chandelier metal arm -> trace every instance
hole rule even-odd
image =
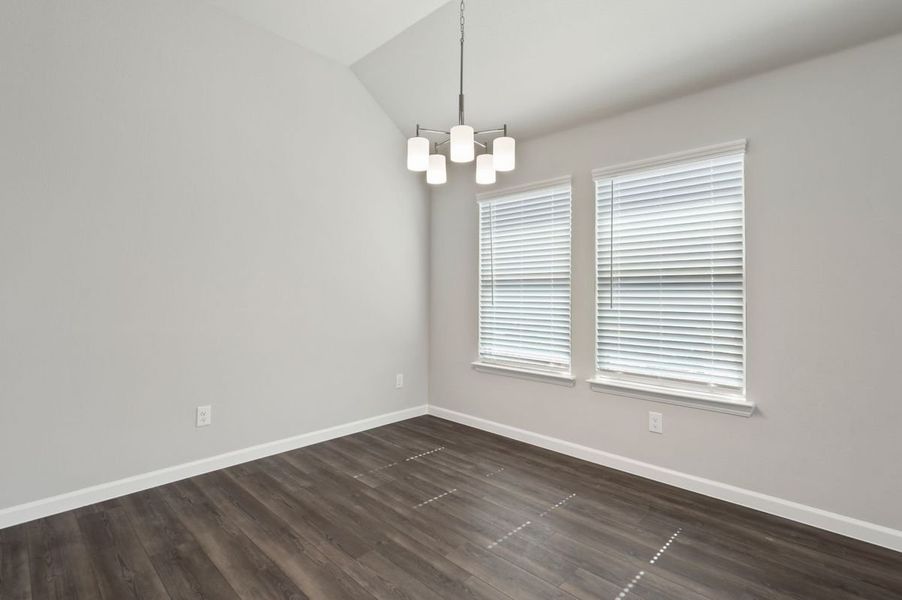
[[[418,137],[422,133],[428,133],[442,135],[450,135],[450,132],[446,130],[440,130],[423,127],[416,125],[416,134]],[[507,135],[507,127],[505,124],[504,126],[497,128],[474,131],[474,135],[493,134],[500,134]]]
[[[435,143],[434,145],[436,149],[450,142],[450,137]],[[474,143],[478,146],[484,149],[488,148],[486,144],[478,141],[479,140],[474,140]]]
[[[474,131],[474,135],[504,133],[502,134],[506,135],[506,125],[501,128],[498,128]]]
[[[450,135],[450,132],[446,130],[440,130],[428,128],[420,127],[422,126],[417,125],[417,136],[420,136],[421,133],[428,133],[444,135]]]

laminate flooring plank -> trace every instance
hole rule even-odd
[[[0,530],[0,600],[29,600],[32,596],[27,533],[25,527],[21,525]]]
[[[559,587],[580,600],[621,600],[618,594],[625,593],[624,600],[647,600],[637,592],[636,583],[629,588],[626,587],[633,581],[631,579],[624,582],[624,586],[619,586],[578,567]]]
[[[466,544],[448,556],[449,559],[500,591],[518,600],[534,600],[567,599],[572,600],[573,596],[525,570],[484,549],[471,544]]]
[[[331,548],[350,557],[357,558],[371,551],[372,547],[357,534],[330,520],[328,516],[317,513],[314,508],[308,505],[296,496],[296,489],[292,489],[290,484],[264,471],[239,479],[239,483],[275,514],[290,525],[294,531],[304,538],[317,544],[321,551]]]
[[[220,510],[204,496],[196,477],[159,488],[164,498],[185,526],[190,531],[218,569],[242,598],[257,598],[261,600],[301,600],[307,597],[284,572],[248,538],[240,530],[235,523],[226,518]]]
[[[350,600],[372,600],[373,596],[360,587],[355,580],[342,572],[340,568],[325,557],[313,542],[303,539],[293,531],[290,525],[272,512],[229,475],[220,472],[205,475],[201,489],[223,515],[232,522],[252,541],[311,599],[321,599],[340,598]]]
[[[123,499],[122,506],[158,575],[173,600],[238,600],[239,596],[191,533],[183,524],[173,510],[165,501],[159,489],[152,489],[127,496]]]
[[[103,597],[110,600],[169,600],[169,595],[164,586],[133,529],[125,512],[118,504],[93,513],[83,513],[78,519],[78,524],[84,538],[87,552],[92,562],[97,581]]]
[[[69,600],[98,599],[102,597],[92,569],[90,557],[73,511],[30,522],[26,525],[30,563],[32,597],[38,599]]]

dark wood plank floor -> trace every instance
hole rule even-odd
[[[0,599],[282,599],[286,598],[367,599],[637,599],[902,599],[902,555],[893,552],[628,475],[432,417],[421,417],[220,471],[0,531]]]

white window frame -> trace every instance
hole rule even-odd
[[[727,390],[676,381],[672,382],[657,378],[638,375],[600,373],[596,371],[593,377],[587,380],[591,387],[595,391],[749,417],[754,413],[755,404],[747,398],[746,391],[748,343],[747,300],[748,292],[747,281],[746,190],[745,176],[743,177],[742,204],[743,219],[742,272],[742,298],[743,302],[742,335],[743,384],[741,390]],[[596,169],[592,170],[593,190],[597,181],[684,163],[732,154],[745,154],[747,143],[745,139]],[[597,352],[598,318],[598,233],[597,196],[593,191],[593,204],[596,215],[593,245],[595,269],[593,291],[595,295],[594,333],[595,337],[593,368],[597,370],[598,360]]]
[[[477,302],[477,358],[470,365],[477,371],[560,385],[571,386],[575,385],[575,378],[572,374],[573,355],[572,336],[572,298],[573,294],[572,271],[573,262],[572,241],[572,178],[570,175],[481,193],[476,196],[477,202],[476,221],[477,241],[476,271],[478,275],[476,288]],[[491,360],[479,355],[480,337],[481,303],[480,298],[481,291],[480,236],[480,216],[479,203],[490,201],[510,195],[564,185],[570,188],[570,265],[570,320],[569,349],[570,361],[569,370],[563,371],[548,370],[540,368],[533,368],[523,365]]]

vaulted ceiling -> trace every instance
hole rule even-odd
[[[298,44],[345,65],[350,65],[372,51],[446,2],[448,0],[206,0],[217,6]]]
[[[902,31],[902,0],[466,0],[465,85],[467,122],[481,129],[507,122],[514,136],[528,137],[684,94]],[[416,123],[442,129],[457,122],[459,3],[429,0],[209,0],[302,45],[349,65],[403,132],[411,134]]]

